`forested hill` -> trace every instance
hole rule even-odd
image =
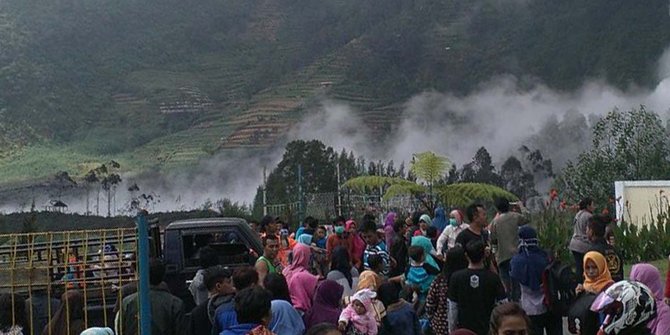
[[[160,0],[3,0],[0,4],[0,167],[0,177],[6,181],[21,180],[28,173],[33,176],[52,174],[55,169],[69,170],[79,176],[87,169],[76,164],[114,157],[125,167],[141,169],[163,164],[184,164],[222,150],[264,146],[281,136],[310,106],[324,97],[346,101],[358,108],[372,129],[387,130],[395,121],[398,103],[423,90],[437,90],[465,94],[498,73],[541,80],[553,88],[567,90],[579,87],[587,78],[599,78],[624,89],[631,85],[654,86],[656,62],[670,40],[670,20],[667,1],[445,0]]]

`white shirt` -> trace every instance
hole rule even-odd
[[[460,233],[469,227],[469,225],[465,223],[460,224],[462,225],[456,226],[448,225],[442,232],[437,241],[437,253],[443,253],[445,242],[447,245],[448,249],[453,248],[457,237]]]

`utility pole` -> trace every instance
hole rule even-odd
[[[263,170],[263,216],[266,216],[268,212],[267,203],[267,184],[266,167],[264,167]]]
[[[340,164],[338,160],[336,167],[337,179],[337,212],[340,217],[342,214],[342,208],[341,187],[341,183]]]
[[[304,219],[304,199],[302,183],[302,165],[298,165],[298,197],[299,195],[298,212],[299,224],[302,226]]]

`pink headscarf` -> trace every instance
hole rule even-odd
[[[304,272],[309,273],[309,264],[311,253],[311,248],[303,244],[298,243],[294,247],[292,251],[293,255],[292,262],[283,270],[283,274],[290,286],[290,284],[293,276],[299,273]]]
[[[318,277],[308,272],[300,272],[295,274],[294,274],[292,279],[289,283],[289,288],[291,300],[295,309],[303,312],[304,313],[310,310],[312,306],[312,302],[318,281]]]
[[[365,249],[366,245],[365,241],[361,237],[360,235],[355,232],[351,233],[352,239],[352,261],[354,261],[361,258]],[[344,224],[348,232],[352,225],[356,225],[356,222],[353,220],[349,220]]]
[[[456,220],[458,224],[459,225],[463,223],[463,217],[460,211],[458,210],[452,210],[449,215],[451,216],[453,215]]]
[[[351,225],[356,225],[356,222],[355,221],[350,219],[345,222],[345,229],[348,231],[351,227]]]
[[[367,334],[377,334],[378,330],[374,309],[372,303],[372,299],[376,297],[376,293],[374,291],[367,289],[363,289],[353,295],[349,304],[342,312],[339,320],[341,321],[345,320],[352,323],[353,325],[359,332]],[[362,315],[358,315],[355,311],[352,303],[357,300],[360,301],[366,307],[366,313]]]
[[[663,284],[662,284],[659,270],[654,266],[650,264],[641,263],[633,265],[630,274],[630,280],[639,282],[647,286],[652,292],[656,301],[657,311],[657,317],[648,323],[648,328],[655,334],[670,334],[670,307],[663,302]]]

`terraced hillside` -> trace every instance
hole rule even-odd
[[[619,87],[654,85],[656,61],[670,41],[670,27],[666,2],[592,1],[585,3],[574,0],[559,2],[546,0],[505,2],[490,0],[461,1],[453,0],[387,1],[355,0],[167,0],[156,3],[137,1],[102,1],[32,2],[8,0],[0,4],[0,185],[22,184],[47,178],[61,169],[81,178],[91,166],[115,158],[125,171],[158,171],[175,168],[186,168],[213,154],[268,147],[282,140],[293,125],[328,99],[350,104],[380,140],[397,126],[405,100],[426,89],[466,94],[497,73],[538,78],[554,89],[571,90],[589,78],[601,78]]]

